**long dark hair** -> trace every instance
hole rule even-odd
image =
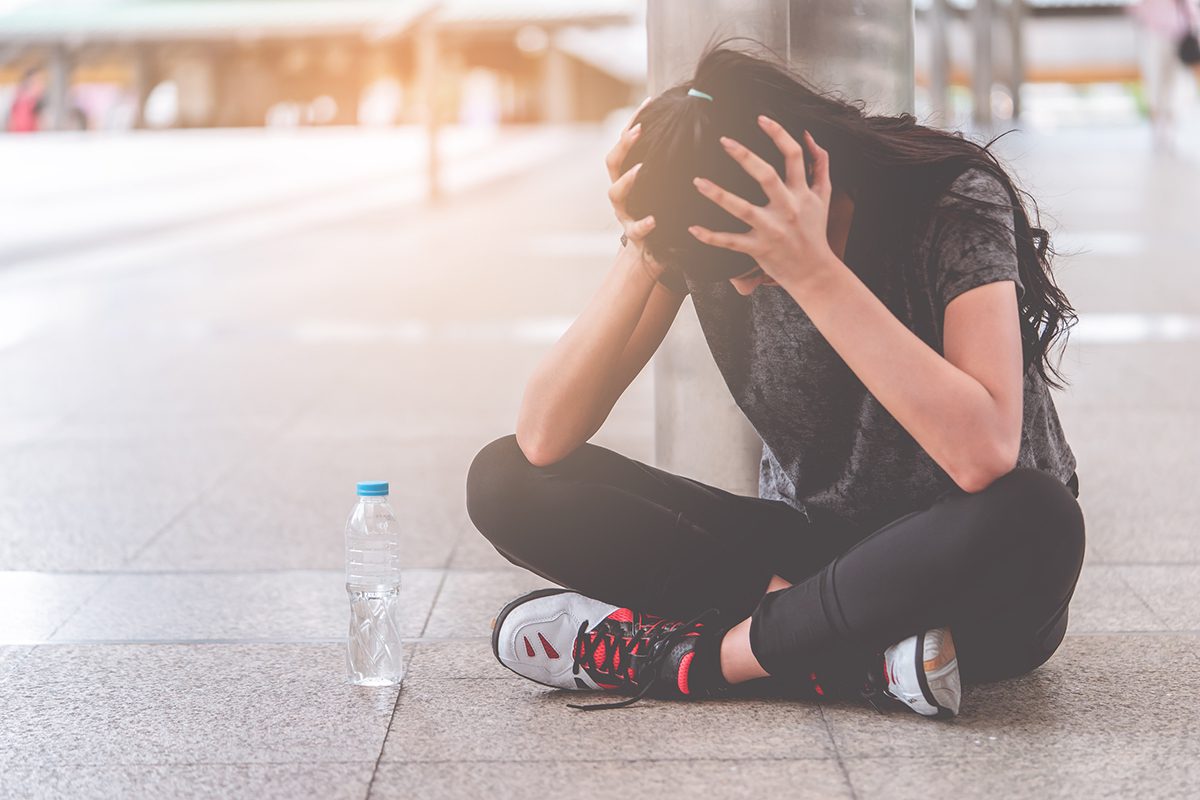
[[[642,130],[621,168],[623,172],[639,162],[644,163],[626,205],[635,219],[653,213],[657,224],[645,242],[648,252],[659,262],[696,280],[725,280],[755,268],[754,260],[742,253],[702,244],[685,230],[689,224],[699,224],[714,230],[745,232],[748,226],[696,192],[690,180],[698,174],[758,205],[768,202],[761,188],[719,145],[719,136],[727,135],[746,145],[784,175],[783,157],[755,120],[762,113],[783,125],[799,141],[805,129],[829,152],[831,182],[854,198],[863,190],[898,199],[889,211],[893,225],[910,243],[922,214],[928,214],[937,198],[948,194],[985,213],[971,214],[972,220],[986,226],[997,224],[994,204],[947,189],[954,178],[973,166],[997,177],[1009,195],[1019,276],[1024,288],[1019,302],[1025,367],[1032,367],[1051,385],[1061,388],[1065,381],[1057,365],[1051,365],[1048,350],[1076,322],[1075,312],[1049,270],[1053,251],[1031,195],[1016,186],[990,148],[967,139],[959,132],[948,132],[918,124],[913,114],[865,115],[863,101],[848,102],[834,93],[817,90],[758,41],[753,43],[770,55],[759,56],[726,46],[732,37],[708,44],[700,58],[693,78],[662,92],[637,114]],[[692,87],[713,96],[713,101],[687,95]],[[1020,196],[1027,197],[1034,212],[1033,225]],[[1012,235],[1005,229],[1004,238],[1013,247]]]

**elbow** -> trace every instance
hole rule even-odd
[[[517,444],[525,458],[532,466],[541,467],[548,466],[562,459],[567,453],[546,444],[544,437],[540,437],[518,429],[515,435]]]
[[[988,442],[975,446],[958,467],[949,473],[957,486],[965,492],[972,494],[984,491],[997,479],[1010,472],[1016,467],[1019,453],[1019,437],[1010,440]]]
[[[516,443],[527,461],[534,466],[547,466],[557,460],[538,442],[527,434],[523,435],[519,430],[516,434]]]

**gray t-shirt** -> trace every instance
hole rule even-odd
[[[798,509],[822,508],[857,525],[872,528],[927,505],[956,485],[854,375],[783,287],[760,285],[748,296],[741,296],[728,281],[681,281],[673,271],[662,278],[665,284],[690,293],[711,352],[735,400],[763,441],[759,486],[760,497],[784,501]],[[844,261],[908,328],[941,354],[944,308],[957,295],[983,284],[1011,279],[1022,293],[1015,254],[991,231],[975,220],[945,213],[944,208],[971,204],[943,193],[930,213],[924,213],[914,247],[881,254],[871,242],[878,227],[894,217],[895,202],[858,197]],[[1032,368],[1025,374],[1023,421],[1018,465],[1039,468],[1066,482],[1074,472],[1075,458],[1065,439],[1047,384]],[[984,211],[1005,224],[1011,246],[1014,224],[1011,201],[1001,182],[985,171],[971,167],[949,185],[960,193],[1001,203],[1004,208]]]

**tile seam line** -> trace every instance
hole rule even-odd
[[[215,490],[224,484],[227,479],[252,460],[254,454],[268,445],[277,443],[296,416],[305,412],[295,410],[288,414],[265,436],[263,441],[255,443],[247,443],[240,453],[234,457],[226,468],[217,472],[217,476],[203,486],[197,494],[149,537],[129,556],[125,559],[121,566],[128,567],[144,554],[147,550],[188,513],[199,506]],[[303,404],[305,411],[316,403],[314,390]],[[69,622],[74,613],[61,624]]]
[[[367,765],[373,763],[369,760],[327,760],[263,761],[203,761],[169,762],[70,762],[58,760],[45,763],[32,762],[23,760],[17,766],[28,765],[30,769],[42,769],[48,766],[94,767],[115,767],[119,768],[142,767],[196,767],[219,766],[298,766],[321,765]],[[7,769],[11,768],[15,765],[0,760],[0,765]]]
[[[1148,601],[1134,586],[1118,568],[1114,572],[1119,580],[1126,588],[1151,615],[1152,618],[1162,626],[1166,627],[1167,624],[1163,617],[1152,607]]]
[[[402,682],[393,704],[390,716],[387,724],[364,796],[364,800],[370,800],[389,737],[403,692],[403,682]],[[447,569],[442,569],[438,584],[421,628],[419,638],[423,638],[423,634],[427,629],[446,581]],[[457,548],[457,541],[447,557],[447,563]],[[411,667],[411,655],[405,665],[405,674]]]
[[[666,764],[689,764],[709,762],[737,764],[751,762],[770,764],[797,762],[802,763],[827,763],[836,761],[833,757],[791,756],[750,756],[746,757],[728,756],[696,756],[698,757],[625,759],[617,758],[546,758],[524,759],[515,762],[510,759],[470,759],[388,760],[383,762],[384,766],[409,765],[509,764],[622,764],[636,763],[641,764],[655,763]],[[897,758],[893,756],[880,756],[878,757],[859,757],[851,759],[857,761],[868,761]],[[985,756],[955,757],[956,761],[967,760],[988,761]]]
[[[225,646],[248,645],[341,645],[345,640],[341,637],[318,637],[312,638],[216,638],[176,639],[81,639],[45,641],[0,641],[0,647],[20,648],[106,646]],[[1200,629],[1159,629],[1146,631],[1134,631],[1128,630],[1067,632],[1067,638],[1125,637],[1200,637]],[[425,637],[403,637],[401,643],[412,646],[435,646],[443,644],[464,643],[486,644],[490,639],[488,635]]]
[[[403,681],[402,681],[393,703],[392,709],[379,746],[379,751],[374,761],[369,779],[363,796],[365,800],[370,800],[389,737],[403,691]],[[411,654],[405,664],[405,672],[407,678],[407,673],[411,668]]]
[[[178,768],[222,766],[285,766],[366,765],[371,764],[371,760],[323,760],[265,761],[108,762],[71,762],[56,760],[52,762],[23,761],[16,763],[0,762],[0,767],[27,766],[31,769],[41,769],[47,766],[121,768],[173,767]],[[689,764],[708,762],[727,763],[818,763],[831,762],[833,758],[779,756],[775,757],[712,757],[636,759],[636,763]],[[449,759],[433,760],[403,760],[382,762],[384,766],[412,766],[458,764],[513,764],[512,760]],[[515,763],[528,764],[630,764],[630,759],[609,758],[605,759],[525,759]],[[986,762],[991,760],[983,756],[954,756],[955,761],[975,761]],[[894,755],[851,758],[855,761],[871,761],[895,759]]]
[[[43,641],[0,642],[0,647],[27,647],[32,648],[50,646],[113,646],[136,645],[182,646],[193,645],[199,646],[240,645],[265,645],[312,644],[335,645],[345,644],[345,637],[320,637],[316,638],[220,638],[172,639],[82,639]],[[402,637],[402,644],[416,646],[466,642],[484,644],[490,639],[485,636],[472,636],[468,637]]]
[[[848,770],[843,760],[833,732],[823,706],[819,704],[817,706],[822,724],[831,745],[833,752],[833,758],[849,792],[851,800],[857,800],[857,794]]]
[[[108,580],[100,581],[93,591],[86,594],[49,634],[46,639],[51,638],[74,618],[90,602],[94,599],[116,579],[109,576]],[[81,400],[78,404],[73,406],[57,420],[50,430],[51,434],[63,429],[73,421],[83,415],[86,401]],[[160,367],[171,362],[173,355],[167,354],[153,360]],[[109,297],[103,307],[104,311],[114,307],[115,301]],[[48,331],[41,331],[32,338],[36,339],[40,336],[48,339],[52,334]],[[184,509],[190,508],[193,503],[186,503]],[[154,533],[151,538],[157,538],[158,533]],[[29,344],[27,340],[17,344]],[[173,522],[177,515],[173,515],[171,521]],[[129,563],[127,558],[124,563]],[[17,447],[18,451],[23,448]]]

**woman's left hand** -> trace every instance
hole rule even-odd
[[[701,226],[689,226],[688,231],[702,243],[742,252],[752,257],[768,276],[785,287],[812,273],[815,268],[837,258],[828,242],[827,229],[832,188],[829,176],[829,155],[806,130],[803,137],[812,157],[812,183],[807,181],[803,149],[783,126],[760,114],[757,120],[785,157],[786,182],[775,169],[754,152],[732,139],[721,137],[723,147],[762,187],[768,199],[767,206],[758,206],[698,176],[692,182],[702,194],[751,227],[746,233],[715,232]]]

